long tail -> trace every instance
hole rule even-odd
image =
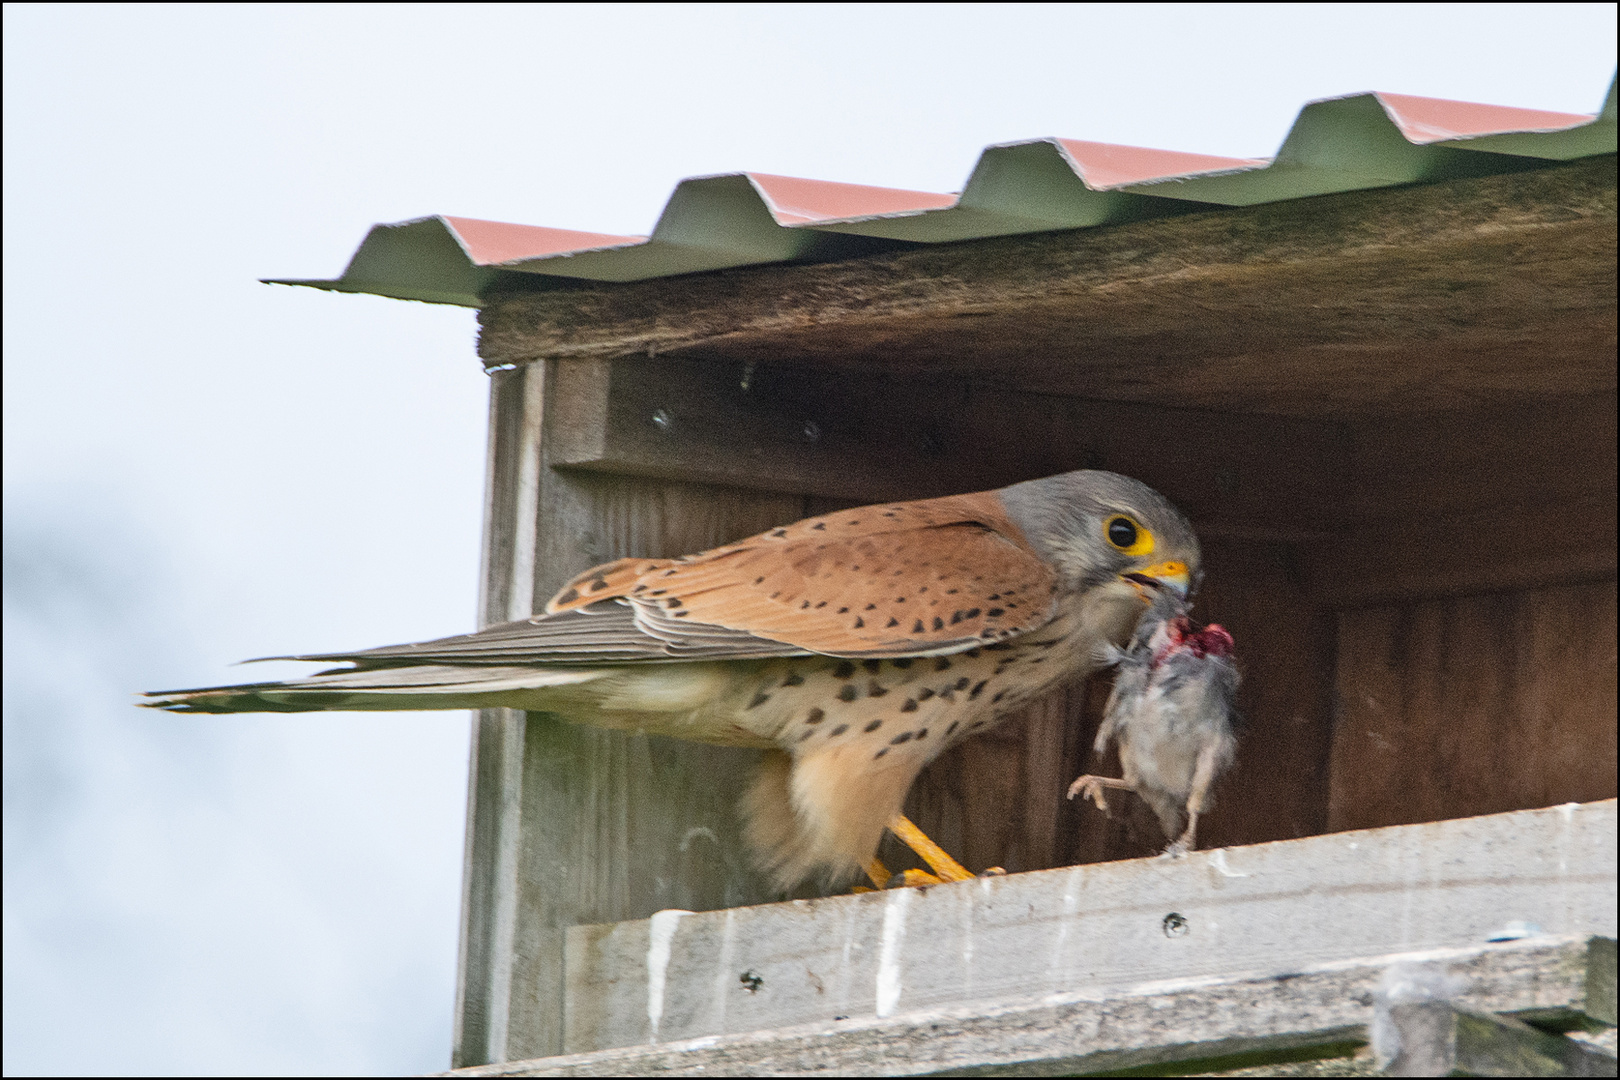
[[[534,708],[545,690],[592,682],[606,674],[602,669],[517,666],[419,665],[358,670],[341,668],[302,679],[147,693],[143,706],[178,712],[232,713],[237,712],[293,712],[335,710],[429,710],[498,707]]]

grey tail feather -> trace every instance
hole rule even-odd
[[[506,666],[423,665],[369,670],[337,669],[301,679],[145,693],[141,706],[169,711],[206,713],[427,710],[533,706],[538,692],[592,681],[604,674],[603,669]]]

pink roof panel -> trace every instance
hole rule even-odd
[[[492,265],[524,259],[643,243],[646,238],[639,236],[622,236],[458,217],[447,216],[442,218],[451,228],[475,265]]]
[[[1060,138],[1056,142],[1064,149],[1088,187],[1098,190],[1214,172],[1226,172],[1263,167],[1269,159],[1243,159]]]
[[[1471,138],[1514,132],[1559,131],[1593,122],[1594,116],[1589,114],[1572,114],[1380,92],[1378,96],[1389,116],[1409,141],[1421,145],[1450,139]]]
[[[748,173],[749,178],[765,199],[776,220],[782,225],[805,224],[829,221],[910,214],[953,206],[957,195],[888,188],[757,173]]]

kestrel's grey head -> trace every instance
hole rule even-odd
[[[1196,587],[1201,559],[1200,546],[1189,522],[1170,502],[1143,483],[1117,474],[1100,471],[1078,471],[1009,486],[999,492],[1011,518],[1059,574],[1065,588],[1077,592],[1102,585],[1131,572],[1163,580],[1185,596]]]

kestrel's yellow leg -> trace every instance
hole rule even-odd
[[[910,869],[904,873],[905,884],[909,885],[972,880],[975,876],[935,843],[904,815],[897,815],[888,827],[895,836],[917,853],[934,871],[934,876]]]
[[[894,884],[905,886],[925,885],[970,879],[974,876],[958,863],[908,819],[900,814],[889,826],[890,830],[917,853],[935,870],[936,874],[910,868],[898,875],[892,874],[879,858],[873,857],[862,866],[864,871],[877,890],[883,890]],[[851,891],[857,893],[875,891],[870,886],[856,885]]]

